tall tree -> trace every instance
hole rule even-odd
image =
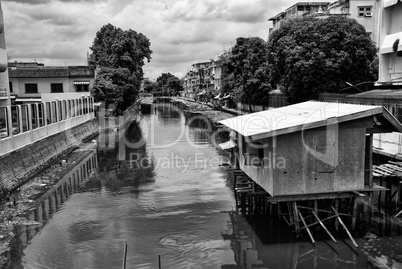
[[[183,89],[182,83],[179,78],[170,73],[162,73],[157,79],[158,90],[161,91],[172,94],[177,94],[177,93],[182,91]]]
[[[282,24],[280,28],[272,32],[268,41],[268,56],[271,84],[281,87],[292,103],[316,98],[319,93],[324,91],[335,92],[346,86],[346,81],[354,84],[364,81],[372,81],[376,79],[374,75],[376,66],[375,62],[376,48],[364,27],[352,19],[340,17],[330,17],[326,19],[308,17],[289,20]]]
[[[152,52],[149,39],[142,34],[130,29],[125,31],[120,28],[114,26],[109,23],[101,28],[96,34],[93,44],[90,48],[92,52],[90,60],[92,66],[98,68],[97,77],[94,84],[93,94],[96,100],[104,101],[108,104],[115,104],[120,114],[136,100],[143,76],[143,71],[144,59],[150,61]]]
[[[236,43],[232,48],[229,54],[223,58],[223,75],[224,73],[223,86],[225,91],[232,87],[232,93],[238,101],[245,102],[251,104],[267,105],[269,98],[268,94],[271,89],[269,82],[267,56],[267,45],[265,41],[259,37],[242,38],[237,38]]]

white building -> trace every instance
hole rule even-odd
[[[16,103],[41,102],[41,93],[53,93],[55,94],[77,92],[89,92],[93,85],[95,79],[94,70],[87,66],[45,66],[42,64],[34,62],[14,62],[8,64],[9,76],[9,87],[11,95],[15,102]]]
[[[7,56],[5,40],[4,25],[3,12],[1,8],[1,0],[0,2],[0,107],[10,105],[10,95],[8,87],[9,84],[8,81],[7,60]],[[0,124],[0,129],[1,127],[1,122]],[[0,116],[1,118],[1,113]]]

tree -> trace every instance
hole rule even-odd
[[[156,89],[156,83],[148,79],[147,78],[144,82],[144,91],[148,93],[151,93],[155,91]]]
[[[365,29],[362,25],[358,24],[355,20],[341,17],[330,17],[326,19],[307,17],[289,20],[282,24],[280,28],[272,32],[268,41],[268,57],[271,85],[281,87],[291,103],[314,99],[322,92],[336,92],[340,89],[345,87],[347,82],[354,84],[364,81],[372,81],[376,79],[374,75],[376,48]]]
[[[114,26],[109,23],[101,28],[96,34],[93,44],[90,48],[92,52],[90,59],[90,64],[94,67],[98,68],[97,76],[95,80],[93,91],[93,95],[97,101],[104,101],[108,104],[114,103],[119,113],[123,113],[124,109],[128,108],[137,98],[143,76],[143,67],[145,58],[149,62],[151,58],[152,50],[150,50],[150,42],[148,38],[142,34],[130,29],[125,31],[120,28]]]
[[[135,87],[136,79],[130,75],[128,68],[116,68],[104,67],[99,69],[96,79],[94,83],[92,94],[98,100],[104,101],[107,107],[114,106],[114,110],[116,115],[123,114],[124,110],[134,103],[138,96],[139,89]]]
[[[182,83],[179,78],[170,73],[162,73],[157,79],[157,86],[158,90],[162,92],[176,95],[177,93],[182,91],[183,89]]]
[[[237,38],[236,43],[229,54],[222,57],[223,65],[223,87],[224,91],[231,91],[237,101],[245,102],[251,104],[268,105],[269,96],[268,94],[271,89],[269,82],[267,56],[267,44],[263,39],[256,37],[251,37],[249,38]]]

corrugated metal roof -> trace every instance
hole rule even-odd
[[[383,113],[383,108],[379,106],[357,105],[353,104],[333,103],[312,101],[308,101],[275,109],[249,114],[224,120],[218,122],[247,137],[253,136],[253,139],[259,139],[263,137],[275,136],[307,129],[315,128],[327,125],[366,117]]]

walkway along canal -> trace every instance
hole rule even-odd
[[[125,133],[111,131],[100,134],[94,150],[83,148],[76,152],[87,155],[77,160],[70,174],[66,174],[54,188],[42,197],[33,209],[29,219],[40,225],[18,227],[10,254],[12,262],[7,268],[122,268],[124,241],[128,244],[127,268],[156,268],[159,254],[162,268],[374,268],[402,268],[402,227],[398,219],[392,218],[363,201],[359,206],[361,213],[364,205],[371,208],[371,218],[363,214],[358,215],[357,229],[354,236],[360,248],[351,247],[347,235],[341,230],[336,236],[338,244],[334,244],[321,229],[314,232],[316,241],[315,245],[311,244],[307,234],[303,233],[296,239],[284,221],[264,215],[245,216],[236,212],[236,202],[233,193],[233,172],[226,166],[220,164],[227,162],[229,155],[218,148],[219,139],[224,133],[214,136],[209,121],[201,117],[192,118],[170,104],[153,104],[138,123],[131,124]],[[60,168],[54,167],[50,174]]]

